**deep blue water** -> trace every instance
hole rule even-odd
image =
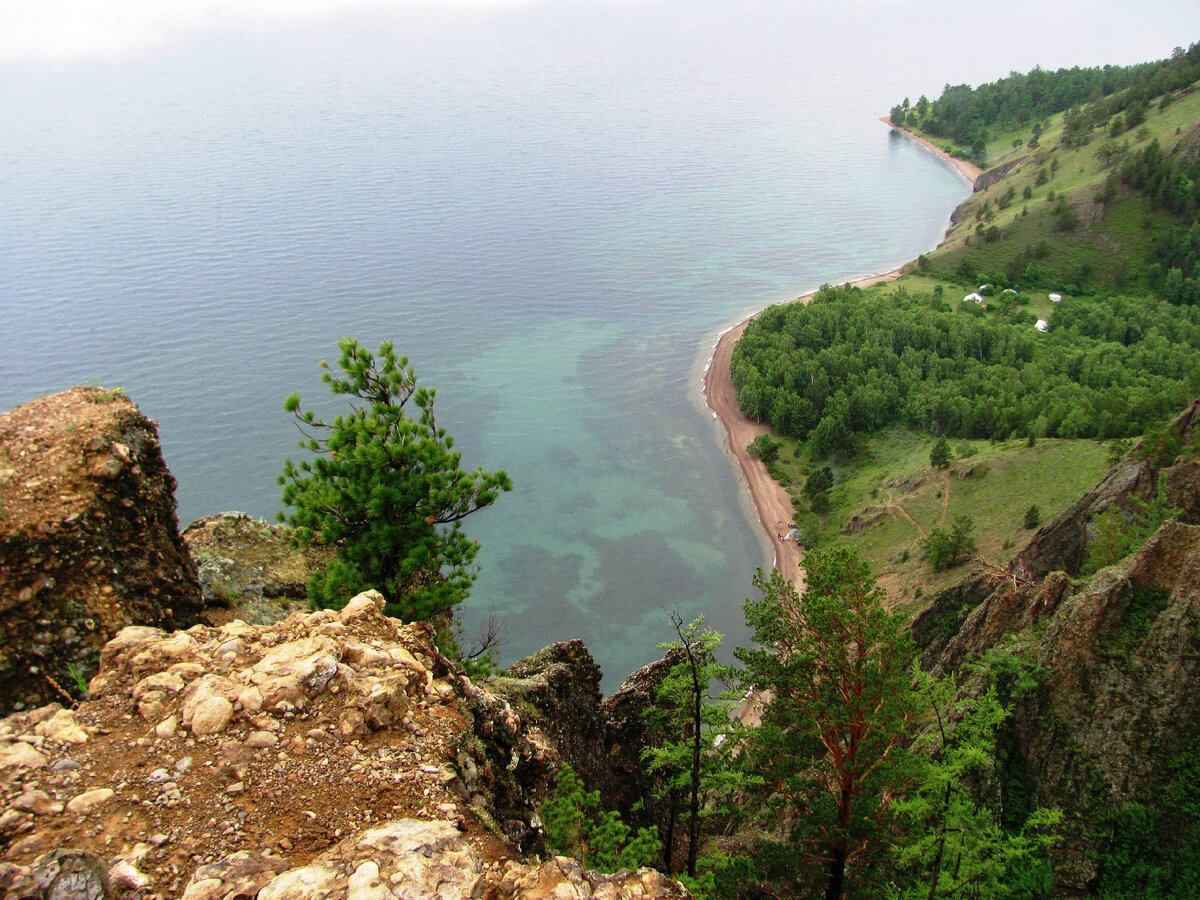
[[[180,521],[232,508],[271,518],[280,506],[276,478],[298,435],[280,405],[297,388],[308,406],[333,411],[316,369],[343,335],[392,340],[438,393],[439,416],[471,465],[508,469],[517,489],[467,525],[482,544],[480,578],[464,613],[468,634],[492,610],[507,626],[506,661],[560,638],[583,636],[615,685],[669,637],[665,608],[698,615],[743,641],[740,607],[755,568],[771,561],[714,425],[698,399],[700,369],[718,331],[756,308],[830,281],[888,269],[935,244],[967,186],[945,166],[876,121],[904,93],[937,95],[944,81],[986,80],[1029,65],[1136,61],[1169,53],[1173,40],[1148,25],[1141,44],[1098,35],[1122,4],[1087,4],[1090,30],[1053,37],[993,22],[991,40],[1022,39],[999,63],[967,50],[982,21],[961,10],[944,23],[948,52],[921,53],[929,22],[957,6],[859,3],[820,13],[772,1],[750,6],[669,2],[548,4],[421,10],[369,7],[335,17],[189,34],[115,60],[0,65],[0,321],[0,409],[80,382],[122,387],[160,425],[164,451],[177,478]],[[1059,14],[1020,2],[1013,15],[1055,19]]]

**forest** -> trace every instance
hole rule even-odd
[[[1016,293],[1004,294],[987,308],[938,292],[917,295],[902,288],[890,293],[825,285],[810,303],[769,307],[752,322],[734,351],[731,369],[742,412],[788,436],[807,440],[815,457],[853,457],[862,436],[895,424],[959,438],[1066,437],[1106,439],[1138,435],[1184,405],[1200,384],[1200,309],[1138,297],[1075,298],[1056,307],[1047,333],[1040,333]]]
[[[971,150],[971,156],[982,159],[989,130],[1009,131],[1078,107],[1072,121],[1078,121],[1080,132],[1101,118],[1105,121],[1121,113],[1121,130],[1136,126],[1145,116],[1146,107],[1153,98],[1190,86],[1200,75],[1200,44],[1193,44],[1186,50],[1178,46],[1168,59],[1128,66],[1078,67],[1053,71],[1036,68],[1025,74],[1015,72],[1004,78],[972,88],[968,85],[946,85],[941,96],[932,102],[923,96],[913,105],[906,99],[892,108],[890,116],[894,124],[917,128],[931,136],[949,139]]]

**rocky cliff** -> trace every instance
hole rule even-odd
[[[405,625],[382,615],[383,597],[368,591],[337,612],[296,613],[272,626],[237,621],[172,633],[142,625],[124,629],[105,647],[89,700],[74,710],[53,705],[12,715],[0,724],[1,843],[0,897],[44,897],[55,878],[93,879],[98,896],[211,898],[570,897],[684,897],[679,885],[652,871],[599,877],[562,858],[530,866],[519,859],[518,848],[537,844],[536,807],[548,789],[559,754],[528,712],[457,673],[435,648],[427,625]]]
[[[132,623],[171,628],[193,624],[203,606],[196,570],[178,532],[174,495],[175,481],[163,462],[155,423],[144,417],[122,393],[82,387],[31,402],[0,416],[0,714],[60,697],[56,684],[70,686],[69,666],[90,675],[102,646],[122,628]]]
[[[1003,655],[1007,669],[1023,669],[1035,682],[1013,696],[1013,715],[1008,724],[1006,762],[1011,778],[1008,802],[1060,807],[1064,812],[1061,839],[1050,852],[1062,890],[1085,892],[1096,882],[1117,814],[1128,802],[1152,803],[1167,793],[1171,761],[1200,747],[1200,699],[1194,689],[1200,674],[1200,525],[1196,525],[1200,495],[1200,462],[1192,455],[1179,460],[1156,460],[1154,454],[1136,453],[1113,468],[1106,477],[1054,522],[1040,530],[1007,570],[981,569],[940,595],[913,626],[928,669],[961,673],[970,681],[971,667],[989,653]],[[1095,516],[1114,507],[1129,515],[1160,486],[1181,519],[1165,523],[1138,551],[1087,579],[1078,579]],[[1198,406],[1194,405],[1173,423],[1182,446],[1190,444]]]

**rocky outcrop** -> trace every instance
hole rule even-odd
[[[557,643],[509,667],[504,676],[490,679],[484,684],[490,691],[524,713],[526,720],[544,733],[563,761],[567,762],[592,790],[599,790],[604,807],[618,810],[627,824],[638,827],[664,824],[667,814],[654,799],[657,779],[647,774],[642,752],[651,742],[646,715],[657,703],[657,691],[665,675],[682,659],[682,651],[674,651],[630,675],[616,692],[602,702],[600,688],[602,673],[581,640]]]
[[[938,594],[913,622],[912,633],[923,654],[923,664],[928,668],[939,664],[950,668],[990,647],[996,638],[1045,619],[1053,610],[1069,579],[1078,576],[1087,558],[1087,543],[1094,535],[1094,519],[1114,508],[1128,521],[1162,488],[1167,504],[1178,511],[1179,522],[1200,523],[1200,459],[1188,455],[1164,467],[1140,444],[1091,489],[1048,524],[1039,529],[1005,570],[978,570]],[[1169,425],[1182,447],[1192,442],[1196,425],[1200,423],[1200,401],[1195,401]]]
[[[982,569],[940,595],[914,623],[914,634],[924,651],[923,664],[934,671],[968,673],[972,664],[994,648],[1008,655],[1012,664],[1037,674],[1038,688],[1014,695],[1007,748],[1010,777],[1023,784],[1031,803],[1064,809],[1061,837],[1050,851],[1060,888],[1083,893],[1096,880],[1100,858],[1110,840],[1115,811],[1132,801],[1153,805],[1169,793],[1170,761],[1200,746],[1200,698],[1193,689],[1200,676],[1200,525],[1195,525],[1200,499],[1200,463],[1188,457],[1159,470],[1152,453],[1135,452],[1054,522],[1040,530],[1008,569]],[[1092,517],[1115,507],[1130,517],[1159,487],[1184,521],[1167,521],[1136,553],[1080,582],[1076,577],[1084,561]],[[1184,446],[1190,441],[1198,405],[1194,405],[1173,423]]]
[[[604,724],[600,713],[602,672],[581,640],[554,643],[533,655],[510,666],[503,677],[489,680],[488,687],[528,714],[531,722],[546,732],[563,758],[589,786],[600,790],[605,779]]]
[[[1007,175],[1024,162],[1029,157],[1021,156],[984,171],[976,178],[973,184],[973,192],[984,191],[1004,179]]]
[[[46,853],[66,846],[102,858],[115,896],[274,896],[278,897],[377,896],[400,873],[420,865],[431,897],[443,888],[474,896],[497,890],[519,845],[533,845],[538,831],[535,811],[551,784],[557,753],[523,711],[455,671],[433,646],[431,628],[384,617],[382,596],[370,591],[355,598],[342,610],[297,613],[269,627],[237,621],[171,633],[144,625],[125,628],[104,648],[89,700],[74,710],[53,705],[11,715],[0,723],[0,847],[10,868],[0,870],[0,884],[24,884]],[[442,836],[415,838],[404,820],[418,820]],[[443,878],[448,866],[468,879],[455,888]]]
[[[671,649],[664,658],[644,666],[628,677],[618,690],[602,702],[601,711],[604,726],[605,780],[600,789],[608,806],[621,810],[627,824],[638,827],[662,824],[666,819],[666,811],[661,809],[654,796],[660,780],[647,773],[642,751],[653,742],[647,722],[647,713],[658,705],[657,695],[659,687],[672,668],[685,659],[682,649]],[[642,805],[640,812],[634,809],[640,801]],[[659,827],[659,834],[665,834],[665,828]]]
[[[239,512],[226,512],[197,520],[187,527],[182,535],[197,566],[209,623],[218,624],[237,618],[252,624],[267,624],[284,618],[306,602],[308,580],[312,574],[325,566],[333,556],[331,548],[312,545],[302,548],[292,546],[290,529],[280,525],[273,525]]]
[[[202,611],[202,600],[195,567],[178,533],[174,495],[175,481],[163,462],[155,423],[145,418],[123,394],[97,388],[77,388],[33,401],[0,416],[0,713],[45,702],[60,695],[51,680],[65,686],[72,683],[67,666],[90,674],[103,644],[130,623],[169,628],[191,625]]]

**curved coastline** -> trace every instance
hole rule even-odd
[[[952,156],[942,148],[931,141],[918,135],[906,127],[894,124],[889,117],[883,117],[879,120],[896,131],[917,143],[951,166],[973,187],[979,176],[983,173],[983,169],[966,160]]]
[[[802,592],[804,588],[803,551],[795,542],[779,540],[794,520],[792,501],[786,490],[767,473],[765,466],[746,452],[746,447],[757,435],[770,432],[768,425],[750,420],[740,411],[732,381],[730,365],[733,348],[757,313],[721,331],[703,370],[701,392],[708,407],[723,426],[726,447],[736,460],[758,520],[774,549],[775,567]],[[918,143],[949,165],[972,186],[983,170],[969,162],[951,156],[939,147],[884,117],[881,121]],[[902,266],[889,271],[856,279],[851,284],[861,287],[896,279],[902,274]],[[782,302],[787,303],[806,303],[815,295],[813,291]]]
[[[754,316],[750,316],[722,332],[704,368],[702,392],[708,407],[723,426],[726,436],[726,447],[735,459],[749,492],[758,520],[775,549],[775,567],[802,591],[804,582],[803,551],[795,542],[779,540],[794,520],[792,501],[786,490],[767,473],[765,466],[746,452],[746,447],[757,435],[767,433],[770,427],[747,418],[739,408],[731,377],[730,364],[733,348]],[[861,287],[895,279],[901,275],[901,267],[858,279],[851,283]],[[815,295],[815,291],[782,302],[787,303],[806,303]]]

